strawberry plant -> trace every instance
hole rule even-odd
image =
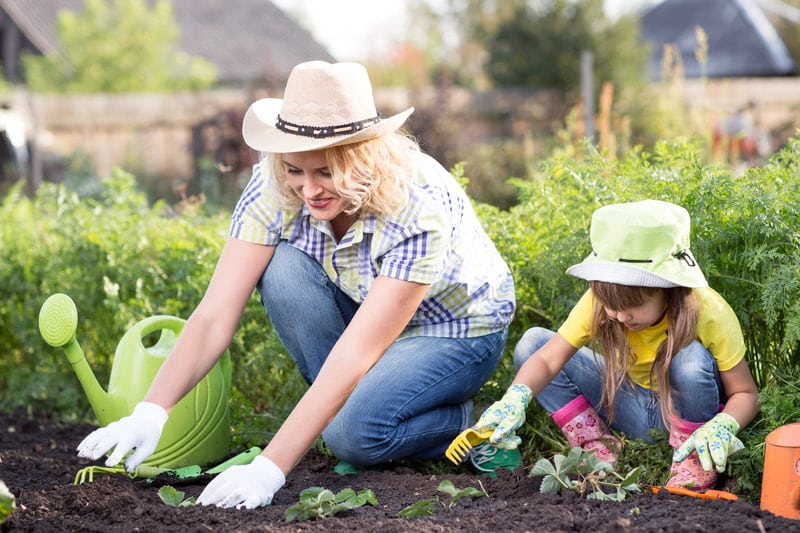
[[[446,504],[438,497],[418,501],[402,509],[398,514],[403,517],[409,519],[425,516],[430,516],[434,514],[437,502],[445,508],[450,509],[456,505],[463,498],[478,498],[486,495],[485,489],[481,488],[481,490],[471,487],[460,489],[456,488],[452,482],[448,480],[444,480],[438,485],[437,490],[449,496],[449,500]]]
[[[544,458],[537,461],[531,471],[530,476],[543,476],[539,492],[548,493],[557,493],[564,489],[572,490],[591,499],[622,501],[632,492],[636,492],[640,490],[638,483],[641,472],[640,468],[634,468],[624,476],[615,472],[611,464],[599,460],[594,453],[574,446],[566,456],[562,454],[555,454],[552,461]],[[614,492],[605,492],[609,488],[613,488]]]
[[[170,506],[181,507],[196,506],[196,501],[194,497],[184,498],[185,493],[167,485],[160,488],[158,492],[159,497],[162,501],[164,503]]]
[[[342,511],[361,507],[367,504],[377,505],[378,501],[372,490],[364,489],[356,493],[352,488],[346,488],[335,494],[330,490],[322,487],[310,487],[300,492],[299,501],[285,510],[285,521],[288,522],[330,517]]]

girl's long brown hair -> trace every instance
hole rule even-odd
[[[666,304],[665,312],[668,320],[667,338],[658,347],[650,376],[652,389],[659,391],[659,403],[665,426],[669,427],[673,406],[669,375],[670,364],[675,354],[695,340],[699,306],[696,296],[690,288],[680,287],[669,288],[635,287],[590,280],[590,286],[595,298],[591,331],[591,346],[595,353],[601,353],[606,360],[602,399],[610,423],[614,417],[616,392],[625,384],[632,385],[627,373],[634,357],[626,338],[624,325],[606,314],[604,307],[614,310],[621,310],[642,305],[662,290]]]

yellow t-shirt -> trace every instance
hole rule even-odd
[[[717,292],[710,288],[694,288],[694,292],[698,298],[700,305],[700,310],[696,332],[696,337],[714,357],[721,372],[730,370],[744,358],[745,348],[741,327],[735,314],[729,305]],[[646,388],[651,388],[650,373],[658,347],[666,338],[668,322],[665,316],[660,322],[641,331],[625,331],[635,359],[628,372],[634,383]],[[592,313],[594,298],[590,288],[584,294],[572,310],[566,320],[558,330],[559,334],[573,346],[579,348],[585,345],[590,339]]]

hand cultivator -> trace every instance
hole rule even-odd
[[[469,428],[460,433],[452,442],[445,452],[445,456],[456,465],[460,464],[469,453],[471,449],[480,444],[487,441],[494,431],[493,429],[487,429],[477,430]]]
[[[204,475],[215,475],[226,470],[229,466],[248,464],[261,452],[261,448],[253,447],[248,450],[237,455],[216,466],[204,471],[200,465],[191,465],[173,469],[142,465],[136,468],[133,473],[128,473],[122,465],[114,467],[89,466],[78,471],[72,484],[81,484],[85,482],[94,482],[94,474],[119,474],[134,478],[146,478],[149,482],[162,481],[175,484],[194,480]]]

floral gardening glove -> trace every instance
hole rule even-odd
[[[743,444],[735,435],[740,427],[737,421],[731,416],[724,412],[718,414],[694,432],[675,452],[672,461],[679,462],[686,458],[693,450],[697,451],[702,466],[705,471],[712,471],[712,465],[716,467],[717,472],[724,472],[728,456],[744,448]]]
[[[516,449],[521,442],[520,438],[514,433],[523,423],[525,419],[525,413],[532,395],[531,389],[523,384],[512,384],[502,398],[486,409],[472,429],[496,428],[489,439],[489,443],[498,448],[507,449]]]

